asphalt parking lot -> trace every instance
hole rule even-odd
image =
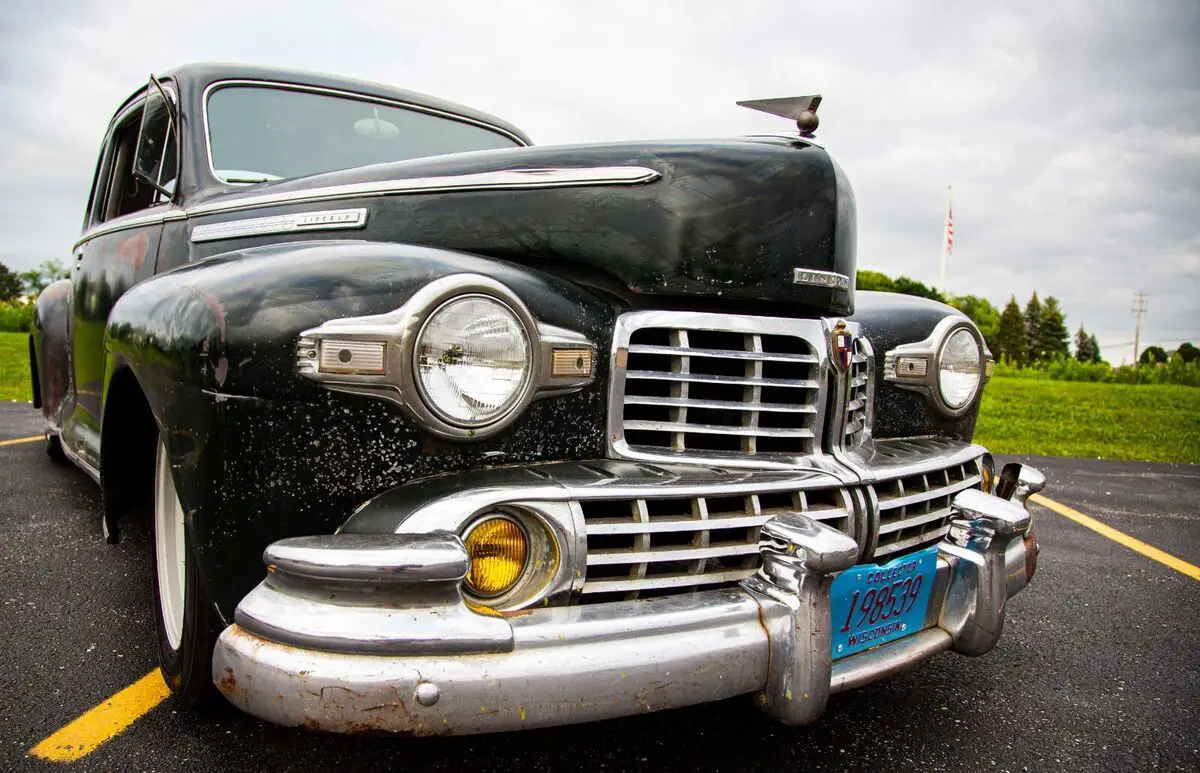
[[[1043,550],[1035,583],[1010,605],[1004,638],[994,651],[976,660],[945,653],[909,673],[831,699],[826,717],[813,727],[794,729],[772,724],[745,699],[588,725],[515,734],[443,739],[340,737],[276,728],[227,708],[205,716],[178,710],[168,698],[112,740],[70,765],[79,770],[256,770],[397,769],[431,771],[652,770],[1200,770],[1200,582],[1040,506],[1035,511]],[[0,404],[0,695],[0,770],[45,770],[57,765],[27,755],[34,744],[154,669],[148,534],[144,527],[126,527],[121,544],[108,546],[102,538],[98,489],[82,472],[50,462],[38,442],[3,445],[2,441],[37,434],[41,423],[29,405]],[[1200,564],[1200,466],[1042,458],[1029,460],[1047,473],[1049,497],[1192,564]]]

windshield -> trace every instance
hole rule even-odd
[[[208,98],[207,119],[213,169],[219,177],[230,182],[250,183],[298,177],[337,169],[458,152],[515,147],[519,143],[504,134],[469,123],[442,116],[345,97],[297,90],[257,86],[227,86],[214,91]]]

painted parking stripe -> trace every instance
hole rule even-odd
[[[1034,494],[1031,500],[1142,555],[1167,566],[1195,580],[1200,580],[1200,567],[1178,558],[1126,534],[1082,513],[1039,494]]]
[[[29,754],[44,760],[55,762],[70,762],[80,759],[123,731],[135,721],[161,703],[171,693],[159,669],[155,669],[143,677],[83,714],[30,749]]]
[[[9,446],[45,440],[45,435],[37,435],[34,436],[0,441],[0,447]]]

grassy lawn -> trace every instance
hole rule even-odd
[[[27,402],[32,400],[28,351],[28,333],[20,333],[0,332],[0,401],[23,401]]]
[[[994,378],[986,388],[975,439],[995,453],[1073,456],[1125,460],[1200,463],[1200,388],[1169,385],[1138,385],[1003,378]]]

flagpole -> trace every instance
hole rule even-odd
[[[938,290],[944,294],[947,292],[946,282],[947,268],[947,259],[949,254],[952,249],[952,218],[951,201],[952,189],[948,184],[946,213],[944,225],[943,240],[943,246],[941,255],[940,272],[940,278]]]

